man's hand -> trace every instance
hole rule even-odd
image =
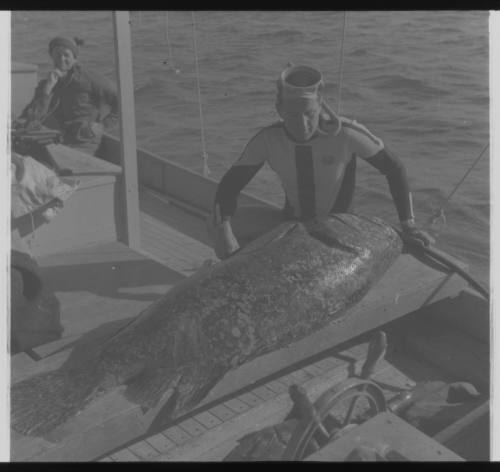
[[[60,70],[56,69],[50,71],[45,85],[45,92],[46,96],[51,94],[54,87],[62,76],[63,74]]]
[[[419,246],[426,247],[435,243],[435,239],[426,232],[417,228],[416,224],[413,222],[401,222],[402,230],[402,238],[404,242],[415,245]]]
[[[110,130],[116,127],[118,123],[118,118],[115,114],[110,114],[104,118],[102,123],[104,127],[108,130]]]
[[[221,214],[217,205],[215,209],[215,214],[210,215],[207,221],[207,230],[213,241],[214,250],[217,257],[222,260],[228,258],[229,256],[240,248],[239,244],[233,233],[229,220],[221,221]]]
[[[104,127],[102,123],[94,122],[93,121],[90,125],[91,130],[96,137],[100,136],[102,135],[104,131]]]
[[[222,260],[227,258],[241,247],[239,245],[232,231],[229,221],[225,221],[225,222],[215,228],[215,242],[214,249],[217,257]]]

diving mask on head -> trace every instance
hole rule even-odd
[[[324,84],[321,72],[309,66],[295,66],[293,65],[288,67],[281,73],[277,83],[278,93],[282,100],[305,99],[317,99],[323,89]]]
[[[330,122],[333,126],[334,134],[337,134],[340,129],[340,120],[336,114],[326,103],[322,95],[324,87],[323,77],[320,71],[310,66],[297,66],[289,64],[281,73],[277,83],[276,109],[281,118],[283,118],[283,113],[289,107],[295,109],[303,107],[305,109],[313,104],[318,103],[321,108],[320,115],[323,120]]]

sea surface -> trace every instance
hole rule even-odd
[[[195,15],[195,29],[190,11],[159,12],[147,11],[131,13],[137,137],[140,146],[202,173],[202,150],[207,152],[211,176],[218,179],[239,156],[245,145],[258,129],[279,119],[274,109],[276,79],[288,62],[312,65],[321,69],[325,77],[327,100],[334,108],[338,107],[338,87],[342,62],[341,114],[354,119],[366,126],[400,156],[408,170],[417,221],[437,238],[437,247],[466,262],[474,276],[487,283],[489,279],[489,149],[470,173],[445,207],[446,222],[426,227],[427,219],[445,203],[447,197],[489,140],[488,11],[352,12],[347,13],[344,41],[342,31],[344,16],[342,12],[198,11]],[[114,44],[112,14],[104,11],[62,12],[23,11],[12,13],[12,60],[37,64],[42,78],[51,67],[46,45],[52,37],[59,34],[82,37],[85,41],[80,57],[81,62],[115,80]],[[364,162],[359,162],[354,209],[396,222],[397,217],[384,176]],[[261,197],[282,203],[283,196],[279,182],[270,169],[264,167],[247,188]],[[196,35],[196,49],[193,40],[193,31]],[[196,75],[196,56],[199,71]]]

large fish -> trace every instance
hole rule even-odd
[[[12,385],[11,427],[22,434],[43,436],[73,416],[102,394],[125,384],[124,394],[128,400],[147,408],[153,407],[168,396],[168,416],[173,419],[192,409],[229,370],[266,353],[276,350],[305,337],[346,315],[347,309],[357,303],[385,272],[401,252],[402,243],[396,231],[379,219],[343,214],[305,222],[286,222],[251,243],[232,257],[182,282],[145,310],[96,349],[84,349],[85,355],[77,361],[68,361],[57,370],[32,377]]]

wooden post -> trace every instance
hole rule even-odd
[[[125,206],[125,243],[132,249],[140,249],[140,223],[138,181],[138,171],[136,141],[134,97],[130,26],[130,20],[128,11],[113,11],[113,17],[115,41],[116,61],[118,69],[118,82],[120,105],[121,162],[123,171],[123,182]]]

